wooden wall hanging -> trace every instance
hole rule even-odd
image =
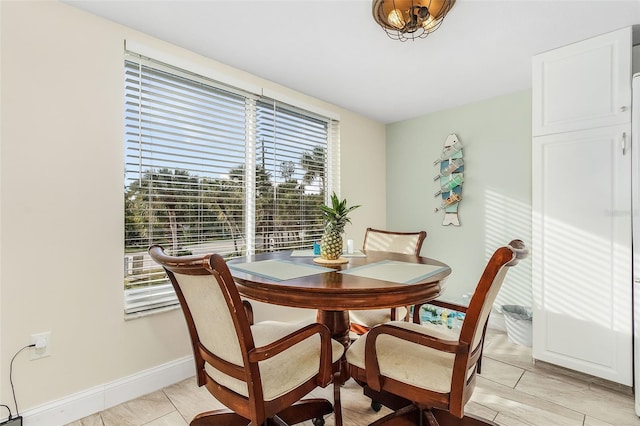
[[[458,214],[458,210],[461,200],[462,184],[464,180],[464,173],[463,147],[456,134],[449,134],[444,143],[441,155],[433,164],[441,166],[439,174],[434,177],[434,181],[438,181],[440,185],[440,190],[433,195],[436,197],[440,196],[442,200],[440,206],[435,209],[435,212],[444,211],[445,213],[442,225],[445,226],[449,225],[460,226]]]

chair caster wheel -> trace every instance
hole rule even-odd
[[[371,404],[371,408],[376,412],[378,412],[381,410],[382,406],[382,404],[376,401],[372,400]]]
[[[313,425],[316,426],[322,426],[326,423],[325,422],[324,418],[320,417],[322,418],[316,418],[312,420]]]

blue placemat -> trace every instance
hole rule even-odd
[[[422,264],[389,260],[386,260],[338,272],[340,273],[399,283],[410,284],[422,281],[430,276],[435,275],[447,269],[446,267],[435,265]]]
[[[256,275],[276,281],[282,281],[334,271],[334,269],[313,265],[301,264],[285,260],[274,259],[252,262],[228,264],[229,268],[234,270],[241,271]]]

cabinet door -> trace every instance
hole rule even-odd
[[[533,138],[533,160],[532,177],[533,241],[532,245],[534,309],[533,318],[533,358],[545,361],[626,385],[632,385],[632,338],[631,213],[631,156],[628,141],[623,153],[623,142],[630,134],[630,125],[623,125]]]
[[[532,61],[533,67],[532,106],[533,111],[532,133],[536,136],[627,123],[631,120],[630,110],[631,98],[631,77],[632,27],[619,30],[534,56]]]

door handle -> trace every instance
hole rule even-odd
[[[626,155],[626,132],[623,132],[622,135],[621,142],[622,154],[623,156]]]

